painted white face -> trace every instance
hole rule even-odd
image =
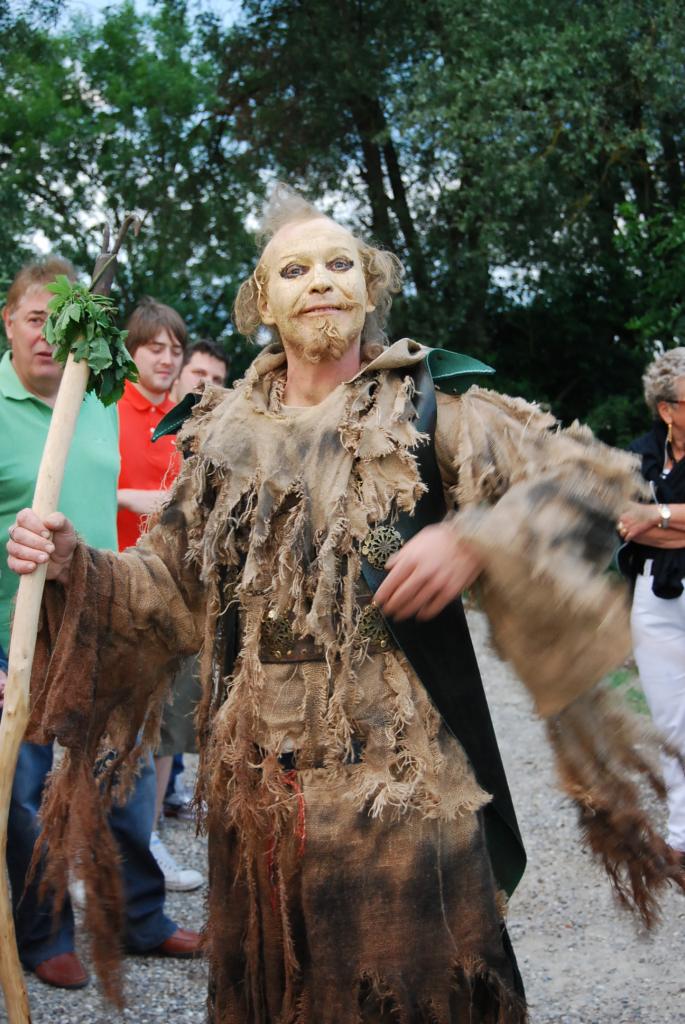
[[[274,235],[264,250],[261,261],[265,279],[264,292],[260,300],[260,313],[264,324],[277,328],[286,351],[290,350],[312,362],[341,358],[350,347],[359,345],[366,314],[375,308],[369,299],[359,246],[351,233],[324,216],[286,225]]]

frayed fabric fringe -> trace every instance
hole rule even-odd
[[[422,995],[390,983],[378,973],[361,974],[356,996],[346,993],[344,1005],[335,998],[327,1007],[313,1000],[309,991],[302,992],[291,1009],[278,1017],[279,1024],[530,1024],[525,1000],[509,988],[498,975],[482,964],[458,965],[453,968],[452,982],[441,995]],[[236,1006],[219,1010],[215,1002],[213,986],[210,979],[208,1006],[209,1024],[272,1024],[262,1000],[257,1001],[254,1012],[248,1015]]]
[[[122,882],[118,867],[120,860],[118,850],[107,821],[108,800],[101,791],[102,781],[96,778],[88,765],[66,751],[59,773],[59,786],[49,783],[41,812],[44,846],[36,844],[28,877],[32,879],[40,865],[42,874],[40,894],[53,893],[55,917],[59,914],[64,902],[70,877],[76,877],[83,881],[86,895],[85,930],[90,937],[93,962],[105,996],[119,1008],[123,1006],[122,950],[120,943],[124,923]],[[69,800],[64,799],[64,792],[69,792]]]
[[[678,857],[655,830],[649,813],[642,805],[639,783],[646,783],[660,800],[665,799],[665,787],[653,762],[640,749],[646,742],[654,747],[654,737],[620,706],[617,699],[603,690],[597,690],[577,700],[562,712],[549,720],[547,726],[563,790],[575,803],[585,844],[606,870],[619,902],[637,914],[648,929],[660,921],[659,898],[670,883],[685,891],[685,872]]]

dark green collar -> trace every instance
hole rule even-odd
[[[189,417],[193,408],[200,400],[201,396],[194,392],[189,392],[180,402],[161,419],[152,436],[153,442],[164,436],[178,433],[184,423]]]
[[[426,360],[431,377],[437,389],[443,391],[454,394],[460,394],[464,392],[481,378],[495,373],[494,369],[481,361],[467,355],[444,349],[428,349]]]
[[[486,364],[470,356],[444,349],[424,348],[426,362],[432,379],[438,390],[454,394],[461,394],[483,377],[494,374],[494,369]],[[152,436],[153,442],[164,436],[178,433],[184,423],[189,417],[192,409],[200,399],[200,395],[191,392],[160,421]]]

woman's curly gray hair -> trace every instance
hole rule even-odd
[[[654,416],[658,418],[658,410],[657,406],[660,401],[672,402],[678,400],[677,381],[685,376],[685,347],[676,347],[655,358],[648,366],[642,378],[645,400],[648,407]]]
[[[392,303],[392,296],[400,291],[404,272],[402,264],[395,255],[370,245],[357,237],[369,297],[376,309],[366,315],[361,338],[365,357],[370,358],[388,343],[384,330]],[[326,216],[291,188],[279,182],[274,188],[265,207],[256,237],[263,250],[270,239],[286,224],[301,222]],[[265,269],[260,258],[253,274],[241,284],[234,305],[234,320],[239,332],[252,338],[262,325],[258,302],[265,286]],[[277,331],[270,328],[275,340],[279,340]]]

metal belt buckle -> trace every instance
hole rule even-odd
[[[295,645],[295,639],[289,619],[284,616],[279,616],[272,610],[268,614],[263,624],[262,635],[262,643],[264,651],[270,658],[279,659],[291,656]]]
[[[378,608],[370,604],[364,607],[357,626],[357,636],[362,643],[368,643],[369,647],[376,649],[384,650],[392,646],[392,637]]]

